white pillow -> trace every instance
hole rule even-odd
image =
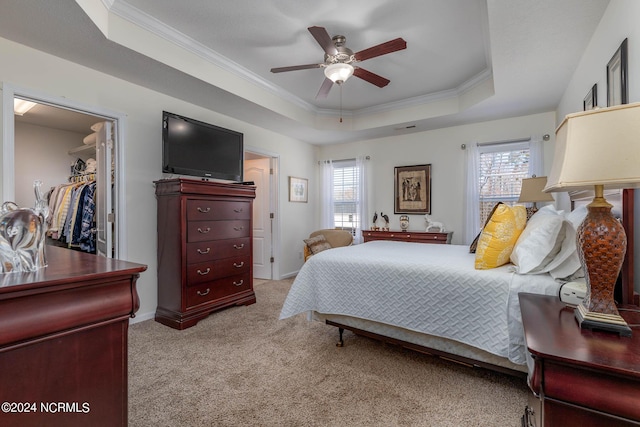
[[[572,211],[566,215],[566,236],[560,251],[554,259],[548,265],[548,270],[551,276],[555,279],[562,279],[567,278],[575,274],[581,267],[576,244],[576,234],[578,226],[582,223],[588,212],[586,206],[582,206]]]
[[[511,262],[516,266],[516,272],[520,274],[535,273],[540,273],[549,271],[546,267],[554,259],[560,251],[565,237],[566,226],[563,211],[557,211],[550,204],[537,211],[529,220],[525,228],[518,239],[510,257]]]

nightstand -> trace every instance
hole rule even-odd
[[[522,426],[578,426],[582,427],[599,426],[640,426],[640,328],[634,327],[632,337],[622,337],[613,333],[580,329],[574,317],[574,307],[565,305],[555,296],[520,293],[519,297],[526,344],[530,358],[529,363],[528,383],[533,393],[522,419]],[[636,306],[623,307],[620,313],[630,325],[637,325],[640,321],[640,314],[631,310],[639,310]]]

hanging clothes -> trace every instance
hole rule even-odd
[[[96,181],[88,181],[57,185],[50,193],[49,207],[51,214],[49,218],[47,236],[69,248],[81,250],[86,252],[95,253],[95,199]]]

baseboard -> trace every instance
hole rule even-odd
[[[281,275],[280,279],[276,279],[278,280],[282,280],[294,277],[299,273],[299,270],[297,270],[297,271],[289,273],[282,275]]]

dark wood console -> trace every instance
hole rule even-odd
[[[378,240],[388,240],[423,243],[446,244],[450,244],[453,232],[428,232],[406,231],[384,231],[362,230],[363,239],[365,243],[369,241]]]
[[[180,330],[191,327],[214,311],[234,305],[248,305],[256,302],[253,286],[252,215],[255,186],[213,182],[179,178],[155,181],[158,207],[158,304],[154,320]]]
[[[529,372],[528,382],[533,393],[522,420],[522,426],[567,426],[592,427],[640,426],[640,329],[636,327],[640,322],[637,305],[622,307],[620,313],[630,325],[635,325],[632,337],[622,337],[612,333],[580,329],[574,317],[574,308],[566,306],[557,297],[520,293],[519,297],[526,344],[533,361],[533,368]]]
[[[127,336],[129,320],[139,308],[139,301],[135,286],[137,279],[147,266],[97,256],[47,245],[45,249],[48,266],[31,273],[12,273],[0,274],[0,405],[0,426],[126,426],[128,414],[127,358],[128,344]]]

